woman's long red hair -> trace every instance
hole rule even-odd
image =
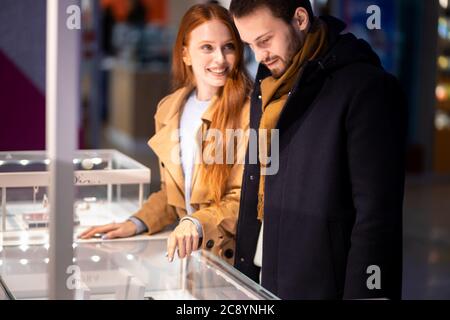
[[[189,38],[192,31],[203,23],[213,20],[217,20],[223,23],[229,29],[236,52],[236,57],[235,64],[228,77],[223,88],[218,93],[218,98],[211,122],[210,129],[217,129],[222,132],[223,142],[223,154],[225,159],[228,144],[233,142],[226,141],[225,136],[226,129],[238,129],[240,125],[240,119],[243,107],[250,93],[251,87],[251,81],[246,71],[243,59],[243,55],[244,47],[237,30],[233,22],[231,17],[226,9],[216,4],[199,4],[192,7],[187,11],[182,20],[180,25],[173,52],[172,68],[174,89],[185,87],[195,88],[195,78],[191,68],[184,63],[183,58],[183,48],[188,46]],[[217,205],[224,195],[227,183],[233,164],[229,164],[225,163],[202,164],[202,170],[201,175],[203,183],[207,183],[212,196]]]

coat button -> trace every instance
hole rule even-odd
[[[234,253],[232,249],[227,249],[224,254],[224,255],[226,258],[231,259],[233,257]]]
[[[207,244],[206,242],[206,246],[209,250],[210,249],[214,247],[214,241],[212,240],[208,240]]]
[[[165,166],[163,162],[161,162],[161,167],[164,168]]]
[[[261,101],[262,97],[261,94],[260,96],[259,94],[258,99],[260,99]]]
[[[246,260],[244,258],[240,258],[240,261],[243,262]]]
[[[253,181],[254,179],[254,175],[250,175],[250,180]]]

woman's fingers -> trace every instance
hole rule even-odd
[[[179,258],[181,258],[181,259],[185,257],[185,236],[180,234],[181,235],[177,235],[177,239],[178,253]]]
[[[112,224],[102,225],[104,226],[93,227],[82,233],[80,236],[81,239],[87,239],[92,238],[95,234],[100,233],[107,233],[119,227],[119,225],[115,223],[110,223]]]
[[[123,238],[132,236],[136,234],[136,226],[133,222],[129,221],[126,221],[126,222],[118,224],[119,228],[114,228],[102,237],[102,239],[106,239]]]
[[[175,236],[174,232],[172,232],[169,237],[167,246],[168,258],[169,262],[172,262],[177,244],[176,236]]]
[[[90,233],[91,233],[92,230],[96,228],[94,227],[90,227],[92,228],[89,228],[83,232],[77,237],[82,238],[83,238]]]
[[[184,240],[185,248],[185,254],[187,257],[190,256],[190,255],[192,251],[192,241],[193,239],[192,235],[189,234],[185,236],[185,242]]]
[[[193,238],[192,251],[193,251],[197,250],[199,245],[199,238],[198,234]]]
[[[170,262],[173,261],[174,254],[177,248],[179,258],[184,258],[190,255],[193,251],[198,249],[199,238],[198,233],[195,226],[192,222],[188,221],[184,221],[169,235],[167,250],[168,248],[168,258]]]
[[[82,233],[79,237],[82,239],[88,239],[93,237],[96,233],[100,233],[102,231],[99,231],[105,229],[106,226],[99,226],[97,227],[93,227],[89,229]]]

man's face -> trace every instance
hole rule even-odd
[[[271,72],[274,77],[277,78],[283,75],[290,65],[294,56],[299,50],[302,44],[302,32],[293,24],[288,24],[283,20],[274,16],[270,10],[266,7],[262,7],[257,9],[253,12],[243,17],[238,18],[234,18],[235,23],[239,31],[241,37],[244,42],[250,45],[255,54],[257,61],[265,65]]]

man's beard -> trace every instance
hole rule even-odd
[[[290,26],[290,39],[288,48],[286,53],[286,57],[284,59],[278,56],[272,57],[267,61],[272,61],[277,59],[284,64],[284,69],[272,69],[270,70],[274,78],[278,78],[282,76],[287,70],[291,66],[293,59],[298,52],[301,48],[303,44],[299,36],[296,32],[292,26]]]

